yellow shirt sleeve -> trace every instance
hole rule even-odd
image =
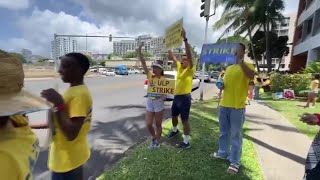
[[[17,174],[20,172],[16,170],[19,169],[19,168],[12,158],[10,158],[7,154],[3,153],[0,152],[0,171],[1,179],[13,180],[26,179],[28,178],[26,177],[21,177],[20,178],[21,174]]]
[[[248,63],[245,64],[253,71],[255,71],[255,67],[252,65],[254,64]]]
[[[180,61],[176,61],[177,70],[179,70],[181,68],[181,64]]]
[[[74,99],[72,99],[68,107],[69,116],[70,118],[79,117],[87,117],[89,111],[91,106],[90,98],[88,94],[82,94],[84,95],[74,97]]]

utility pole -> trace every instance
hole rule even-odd
[[[211,0],[201,0],[202,4],[203,3],[200,8],[202,10],[204,10],[200,13],[200,17],[204,17],[206,18],[205,33],[204,40],[204,44],[207,43],[207,39],[208,25],[209,18],[215,14],[216,4],[215,6],[216,1],[214,4],[214,12],[211,16],[210,14],[210,10]],[[203,63],[202,66],[202,74],[201,78],[200,93],[200,101],[203,101],[203,93],[204,87],[205,69],[205,63]]]

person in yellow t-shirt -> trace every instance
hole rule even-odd
[[[39,154],[40,150],[39,143],[37,136],[33,133],[31,129],[28,125],[28,121],[26,116],[22,115],[15,115],[11,116],[0,117],[0,123],[1,121],[0,130],[1,135],[0,138],[0,170],[1,178],[5,179],[16,180],[20,180],[25,179],[29,180],[33,179],[32,171]]]
[[[0,52],[0,131],[0,179],[9,180],[29,180],[33,179],[33,169],[37,160],[40,149],[38,139],[29,126],[27,116],[24,115],[27,113],[50,109],[50,105],[43,100],[22,89],[24,82],[24,76],[23,67],[21,61],[12,56],[8,53],[4,52]]]
[[[223,93],[219,109],[219,126],[220,130],[219,145],[219,149],[217,153],[212,153],[211,156],[212,157],[223,159],[228,159],[231,163],[227,171],[230,173],[235,174],[239,171],[242,146],[242,129],[244,121],[245,115],[245,111],[246,101],[248,94],[248,89],[250,80],[253,80],[255,73],[253,64],[244,63],[245,45],[240,44],[238,48],[236,53],[237,59],[236,64],[232,65],[227,68],[224,76]],[[230,143],[231,141],[231,149],[229,149]]]
[[[186,51],[186,55],[181,56],[183,61],[179,62],[171,51],[168,52],[169,56],[168,58],[176,63],[177,67],[177,73],[175,91],[175,96],[173,101],[171,111],[172,109],[172,123],[173,127],[168,137],[169,138],[173,138],[181,132],[177,128],[179,114],[182,121],[184,134],[183,141],[178,146],[178,148],[190,148],[189,137],[190,132],[189,115],[191,104],[192,81],[194,76],[195,71],[195,67],[193,66],[192,55],[187,39],[185,30],[183,29],[181,34],[184,41]]]
[[[146,125],[152,137],[152,141],[148,147],[148,149],[152,150],[156,149],[160,147],[160,140],[162,132],[162,123],[164,112],[165,104],[164,106],[164,101],[166,97],[165,95],[157,94],[149,94],[146,96],[148,96],[146,104]],[[152,72],[150,72],[147,66],[144,58],[142,52],[143,43],[141,43],[138,48],[137,52],[145,73],[146,73],[148,80],[149,86],[152,87],[153,81],[153,80],[158,79],[156,80],[165,78],[164,73],[164,71],[162,65],[157,61],[158,62],[152,64]],[[152,125],[155,124],[155,127]]]
[[[62,58],[59,72],[64,82],[70,84],[70,86],[63,95],[61,95],[53,89],[43,90],[41,93],[42,96],[54,105],[54,123],[53,132],[48,163],[49,170],[52,172],[52,180],[69,179],[83,179],[83,169],[82,167],[90,157],[90,150],[87,137],[90,127],[92,115],[92,99],[89,91],[83,80],[86,73],[89,68],[89,61],[87,57],[80,53],[69,53]]]
[[[315,108],[316,100],[319,90],[319,82],[320,76],[319,74],[315,74],[313,80],[311,82],[310,87],[310,91],[308,92],[308,96],[307,103],[305,107],[308,108]],[[310,106],[310,103],[312,103],[312,106]]]

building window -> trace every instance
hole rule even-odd
[[[312,28],[313,18],[312,18],[308,20],[307,21],[307,34],[310,34],[312,30]]]
[[[281,64],[280,68],[281,66],[281,68],[285,68],[285,64]]]

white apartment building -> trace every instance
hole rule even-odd
[[[295,36],[293,44],[294,47],[292,55],[292,59],[290,69],[292,72],[296,72],[304,68],[308,64],[313,61],[320,59],[320,22],[319,24],[320,18],[320,0],[299,0],[298,12],[298,16],[296,26]]]
[[[57,37],[56,42],[52,41],[51,44],[52,50],[51,48],[53,58],[62,56],[68,53],[73,52],[77,52],[77,42],[76,40],[72,40],[68,38],[58,38]]]
[[[154,56],[161,56],[161,54],[164,50],[164,38],[162,37],[158,37],[154,38],[149,35],[143,35],[141,36],[140,36],[134,40],[128,40],[114,41],[113,44],[113,53],[117,54],[122,56],[130,52],[131,52],[135,51],[138,47],[140,43],[144,43],[143,51],[146,52],[148,52]]]
[[[119,41],[114,41],[113,44],[113,53],[119,55],[123,56],[124,55],[131,51],[131,52],[135,50],[136,50],[137,46],[137,42],[134,40],[123,40]]]

